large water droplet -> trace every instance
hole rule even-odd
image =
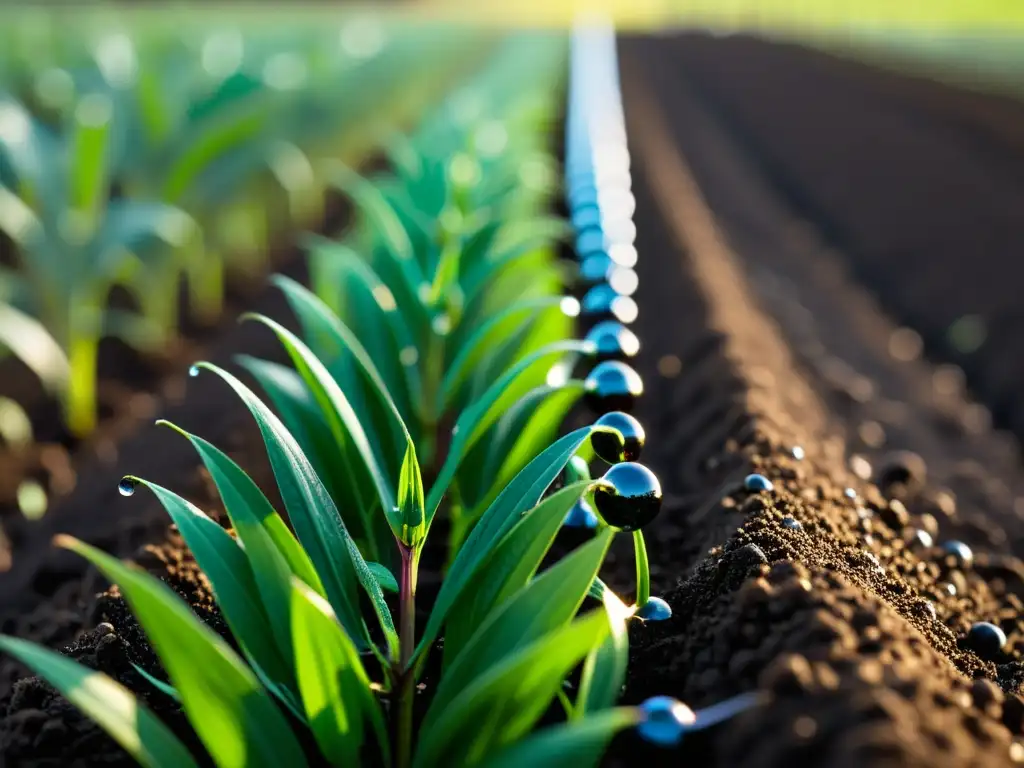
[[[773,483],[767,478],[759,474],[750,474],[744,480],[744,488],[748,491],[756,493],[766,491],[772,491],[774,488]]]
[[[650,469],[638,463],[624,462],[612,466],[594,489],[593,497],[597,512],[608,525],[624,531],[632,531],[643,527],[656,517],[662,506],[662,491],[659,480]]]
[[[130,477],[126,476],[121,479],[118,485],[118,490],[121,495],[128,498],[134,494],[137,486],[137,481]]]
[[[192,365],[189,369],[189,376],[194,378],[198,376],[200,372],[200,369],[198,365]]]
[[[643,383],[638,373],[623,362],[612,360],[607,360],[600,363],[590,372],[585,381],[585,395],[589,408],[598,413],[605,413],[611,411],[631,411],[637,398],[643,393]]]
[[[616,320],[606,320],[596,324],[586,335],[585,340],[594,342],[597,349],[596,356],[598,361],[611,360],[625,360],[636,356],[640,348],[640,341],[634,332]]]
[[[647,603],[640,607],[635,614],[637,618],[647,621],[662,621],[671,618],[672,614],[671,606],[663,599],[656,597],[650,597]]]
[[[673,698],[665,696],[656,696],[645,701],[639,706],[643,718],[637,726],[637,734],[645,740],[660,746],[670,747],[679,744],[684,734],[696,722],[696,715],[688,706]]]
[[[1007,644],[1007,636],[1001,628],[989,622],[975,622],[970,629],[963,644],[983,659],[990,660],[997,658]]]
[[[595,422],[595,426],[609,427],[617,431],[613,432],[596,431],[591,436],[591,442],[596,455],[609,464],[615,464],[625,461],[636,461],[640,456],[646,440],[645,430],[638,420],[626,413],[614,411],[603,415]]]
[[[599,521],[591,506],[583,499],[579,499],[569,511],[562,524],[566,527],[592,530],[597,527]]]

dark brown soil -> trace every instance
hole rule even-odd
[[[824,239],[779,187],[676,66],[685,40],[627,40],[622,49],[638,208],[640,371],[648,388],[637,413],[649,432],[644,461],[657,472],[666,490],[665,510],[646,532],[655,591],[675,609],[671,621],[634,627],[626,702],[668,693],[698,708],[743,691],[760,690],[765,702],[727,724],[688,738],[675,753],[656,752],[627,734],[616,740],[608,763],[726,766],[1001,766],[1024,760],[1024,621],[1023,522],[1013,502],[1024,495],[1024,475],[1016,442],[993,430],[948,371],[917,355],[890,355],[895,326],[845,271],[852,256]],[[93,597],[103,585],[74,558],[58,556],[43,545],[52,531],[69,530],[123,556],[142,543],[157,542],[139,557],[218,625],[206,585],[146,494],[122,500],[114,488],[122,468],[170,484],[206,510],[218,507],[185,442],[151,429],[122,445],[118,471],[98,471],[73,498],[92,501],[69,510],[34,538],[32,565],[0,578],[0,630],[60,647],[139,690],[178,729],[183,725],[168,702],[140,682],[128,662],[159,672],[139,630],[114,594]],[[9,712],[0,729],[0,753],[10,765],[126,764],[123,754],[46,687],[31,678],[8,688],[18,668],[8,663],[0,677],[0,706]],[[169,417],[228,447],[267,489],[269,477],[246,416],[217,382],[200,377]],[[963,643],[968,627],[980,619],[1001,625],[1010,639],[1005,652],[982,659]],[[275,356],[276,342],[243,326],[224,341],[212,358],[225,360],[238,351]],[[628,594],[633,585],[632,552],[623,536],[609,561],[607,579]],[[938,545],[957,538],[974,548],[974,564],[962,566],[919,538],[918,531],[930,533]],[[771,493],[747,494],[738,484],[751,471],[764,472],[776,485]],[[920,105],[919,119],[939,119],[947,107]],[[280,317],[280,301],[269,294],[258,308]],[[959,285],[947,280],[941,296],[955,302]],[[116,628],[101,638],[94,628],[105,620]],[[133,526],[124,526],[126,507],[138,514]],[[962,220],[963,238],[978,222]]]

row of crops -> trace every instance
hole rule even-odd
[[[0,636],[0,646],[49,681],[144,766],[299,766],[303,765],[494,766],[597,764],[613,736],[627,730],[665,747],[750,705],[744,696],[697,713],[664,696],[631,707],[617,704],[627,675],[629,626],[669,618],[668,605],[651,595],[642,528],[661,510],[661,484],[641,463],[645,430],[629,412],[644,386],[628,363],[640,343],[626,325],[636,316],[631,184],[612,29],[579,29],[568,58],[563,35],[512,35],[490,45],[490,55],[406,133],[388,136],[386,169],[362,174],[336,155],[312,175],[351,201],[357,221],[345,234],[308,235],[309,285],[281,275],[270,278],[299,323],[295,332],[279,316],[243,315],[277,338],[291,364],[247,357],[234,369],[196,361],[188,375],[216,377],[235,393],[258,428],[273,477],[244,468],[201,436],[203,424],[164,424],[190,442],[220,496],[231,530],[173,490],[129,474],[118,488],[128,498],[144,488],[161,502],[209,581],[234,645],[212,630],[165,583],[77,539],[58,537],[58,544],[85,557],[119,587],[161,663],[110,677],[23,639]],[[111,192],[123,162],[106,150],[77,155],[79,146],[111,146],[118,100],[104,89],[68,101],[69,158],[93,158],[72,174],[67,211],[89,223],[87,244],[106,231],[119,206],[149,206],[127,219],[141,222],[128,264],[162,264],[186,286],[193,312],[225,270],[205,226],[201,258],[147,223],[169,214],[198,222],[216,206],[186,210],[177,198],[139,201]],[[6,153],[12,195],[31,214],[45,175],[28,175],[23,167],[45,122],[13,99],[30,126],[25,143]],[[609,546],[623,530],[632,536],[636,557],[635,601],[625,601],[598,577]],[[552,216],[559,176],[552,151],[566,58],[570,59],[565,189],[571,221]],[[265,109],[272,122],[325,105],[276,94]],[[179,704],[187,722],[165,723],[147,706],[158,696]],[[104,120],[81,119],[83,98],[105,98]],[[219,160],[190,178],[198,194],[220,166]],[[335,81],[331,108],[342,112],[348,96]],[[391,98],[382,86],[367,103],[376,112]],[[565,433],[564,424],[585,422],[584,403],[599,418]],[[464,33],[445,44],[446,56],[473,37]],[[11,238],[21,254],[42,240]],[[253,190],[257,173],[239,182],[242,198]],[[74,394],[65,399],[72,426],[79,405]],[[96,292],[90,306],[100,317],[109,311]],[[564,240],[575,245],[571,261],[558,257]],[[54,339],[73,367],[74,348]],[[425,574],[439,587],[421,594]],[[583,301],[565,291],[578,280]],[[393,45],[415,51],[418,37]],[[382,67],[399,67],[381,50]]]
[[[98,340],[113,336],[144,352],[159,352],[181,323],[179,287],[187,289],[186,311],[197,323],[214,323],[222,310],[226,273],[263,273],[275,234],[317,224],[325,188],[332,182],[317,160],[325,154],[355,159],[379,142],[403,115],[420,108],[452,65],[468,55],[474,42],[465,33],[437,31],[436,35],[357,20],[343,24],[205,28],[197,24],[121,29],[107,19],[58,24],[48,15],[25,15],[4,28],[0,56],[0,349],[19,358],[62,403],[67,430],[78,437],[95,428]],[[127,295],[112,303],[115,288]]]

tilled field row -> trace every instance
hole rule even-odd
[[[634,631],[629,700],[664,692],[701,707],[737,692],[761,689],[765,704],[683,747],[687,764],[743,766],[792,765],[1002,765],[1024,758],[1014,739],[1022,733],[1020,594],[1024,564],[1009,555],[1022,532],[1011,498],[1023,488],[1015,448],[986,425],[971,422],[972,405],[958,387],[929,393],[941,371],[920,358],[894,359],[888,346],[896,329],[746,165],[650,39],[623,43],[624,86],[638,182],[638,250],[642,253],[639,334],[646,344],[644,373],[653,382],[640,419],[649,426],[649,460],[675,498],[671,509],[655,523],[648,540],[658,589],[674,608],[672,620]],[[757,472],[771,480],[774,490],[756,493],[742,487],[745,475]],[[989,647],[984,622],[998,625],[1010,637],[1004,647]],[[701,164],[700,190],[689,166]]]

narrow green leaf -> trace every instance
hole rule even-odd
[[[274,642],[274,636],[261,600],[259,591],[246,554],[235,540],[221,527],[200,510],[174,493],[154,483],[139,479],[156,496],[179,530],[200,568],[209,580],[216,600],[233,634],[248,657],[274,682],[287,688],[293,687],[292,671]]]
[[[535,385],[540,366],[547,358],[563,355],[568,352],[590,352],[593,348],[593,342],[566,340],[551,343],[522,358],[459,416],[454,427],[452,444],[427,500],[427,524],[428,528],[463,456],[493,423],[521,397]]]
[[[383,590],[394,593],[399,593],[399,585],[396,578],[390,570],[382,564],[368,561],[367,566],[371,571]]]
[[[85,557],[112,582],[118,585],[145,631],[182,700],[182,704],[192,726],[219,768],[252,768],[258,766],[306,765],[304,754],[289,726],[254,674],[219,636],[195,617],[187,605],[166,586],[153,577],[71,537],[59,536],[57,543]]]
[[[73,704],[94,721],[130,755],[146,768],[189,768],[197,765],[187,750],[173,734],[134,694],[106,675],[87,668],[60,654],[24,640],[0,635],[0,649],[13,656],[51,684]]]
[[[292,576],[298,578],[326,598],[326,593],[309,557],[262,492],[243,470],[224,453],[204,439],[186,432],[167,421],[158,421],[185,436],[197,451],[218,490],[229,518],[247,557],[276,641],[284,659],[290,661],[293,656],[288,620]]]
[[[573,231],[565,221],[559,219],[541,218],[523,227],[504,243],[500,243],[501,247],[495,249],[471,271],[467,273],[462,283],[464,292],[468,301],[478,295],[488,287],[498,275],[514,266],[518,260],[531,255],[539,248],[549,245],[552,241],[563,238]]]
[[[641,720],[639,709],[622,707],[605,711],[580,721],[564,723],[543,729],[484,760],[481,764],[482,768],[561,768],[570,764],[575,768],[589,768],[598,766],[611,741],[619,732],[636,726]]]
[[[396,510],[391,513],[396,519],[392,526],[396,529],[396,535],[405,546],[412,548],[420,546],[425,535],[424,493],[421,472],[413,442],[409,438],[401,469]]]
[[[490,484],[484,488],[482,500],[473,505],[485,509],[516,474],[548,445],[555,440],[569,412],[583,394],[583,382],[571,381],[561,386],[544,385],[534,389],[518,401],[513,408],[503,415],[485,441],[489,446],[483,467],[477,471]]]
[[[344,351],[354,360],[356,369],[380,408],[379,412],[388,419],[386,424],[374,423],[376,429],[390,429],[397,439],[395,444],[405,446],[411,438],[409,431],[371,357],[356,335],[319,299],[300,284],[284,276],[275,275],[270,280],[282,290],[302,325],[304,336],[310,340],[311,351],[321,360],[328,360]],[[378,457],[379,465],[387,466],[389,457]]]
[[[151,675],[138,665],[132,662],[132,666],[139,675],[155,688],[167,696],[180,704],[181,698],[176,689],[167,683]]]
[[[380,588],[348,533],[328,492],[294,439],[277,417],[243,384],[231,374],[209,363],[199,363],[199,367],[211,370],[232,387],[252,413],[260,429],[281,494],[298,537],[320,576],[330,601],[343,625],[358,646],[365,649],[370,643],[359,609],[358,586],[362,585],[369,596],[391,648],[397,647],[397,635],[387,606]]]
[[[358,652],[327,602],[301,582],[294,579],[291,603],[291,630],[295,652],[296,675],[307,720],[323,755],[334,765],[356,765],[362,762],[362,753],[368,723],[387,764],[389,746],[381,710],[370,688],[370,681],[364,669]]]
[[[603,603],[608,616],[610,631],[604,642],[592,649],[585,660],[574,714],[574,718],[582,718],[592,713],[610,709],[618,700],[625,682],[629,654],[627,622],[633,610],[625,605],[610,589],[603,592]]]
[[[606,528],[600,534],[559,561],[515,592],[506,597],[500,593],[470,639],[453,659],[439,684],[424,723],[424,729],[429,730],[429,726],[457,695],[502,659],[535,642],[571,621],[586,597],[588,588],[597,574],[614,534],[611,529]]]
[[[429,728],[424,728],[414,764],[415,768],[429,768],[454,765],[473,765],[499,749],[515,742],[529,732],[547,709],[568,674],[594,646],[602,643],[609,629],[605,611],[592,612],[546,635],[541,639],[503,659],[456,696]]]
[[[84,96],[76,106],[74,112],[69,166],[71,170],[69,200],[71,207],[80,214],[87,217],[88,229],[92,230],[101,205],[105,202],[108,180],[108,144],[114,106],[108,96],[97,93]]]
[[[512,335],[520,328],[527,327],[535,321],[538,314],[545,311],[560,311],[566,298],[557,296],[544,296],[515,303],[497,314],[480,326],[466,342],[459,347],[458,353],[449,366],[442,387],[442,399],[439,405],[442,411],[450,405],[460,389],[483,358],[490,354],[501,341]]]
[[[511,595],[523,588],[533,577],[554,540],[570,508],[583,496],[590,483],[580,482],[562,489],[525,514],[494,548],[456,602],[445,629],[444,656],[444,668],[448,668],[483,622],[490,611],[499,606]]]
[[[0,302],[0,347],[5,347],[9,349],[40,378],[46,388],[52,392],[62,392],[66,388],[70,374],[70,365],[66,354],[44,325],[34,318],[8,304]]]
[[[482,516],[457,554],[442,584],[416,652],[417,656],[432,645],[455,602],[497,544],[519,520],[522,514],[535,506],[545,491],[584,442],[589,440],[594,428],[590,426],[575,430],[552,444],[517,475]]]
[[[411,308],[417,310],[418,321],[423,328],[427,327],[426,314],[416,298],[398,296],[377,274],[360,254],[346,245],[315,236],[308,237],[313,291],[342,322],[353,329],[357,338],[367,340],[364,348],[371,354],[388,392],[395,394],[395,386],[399,381],[410,409],[405,418],[422,412],[421,387],[418,367],[414,364],[405,364],[399,359],[410,351],[418,354],[416,339],[410,330],[405,314]],[[306,340],[330,369],[332,363],[312,337]],[[375,309],[372,313],[366,310],[372,305]]]
[[[374,489],[376,498],[369,498],[361,492],[358,497],[360,515],[365,522],[375,513],[377,503],[389,515],[395,506],[395,496],[377,460],[365,428],[338,384],[320,360],[306,344],[294,334],[275,321],[262,315],[248,314],[242,317],[264,324],[274,332],[289,354],[298,372],[319,406],[321,415],[328,425],[347,473],[357,485],[357,490],[365,489],[368,485]]]
[[[228,152],[253,139],[266,124],[268,104],[263,100],[255,99],[244,106],[236,105],[233,109],[224,111],[222,117],[206,122],[202,130],[193,133],[194,138],[184,151],[177,156],[164,181],[161,198],[175,203],[191,191],[192,186],[203,171]]]
[[[363,213],[368,217],[375,232],[399,261],[411,263],[415,263],[415,254],[407,232],[384,196],[373,183],[355,171],[339,161],[330,163],[328,176],[334,186],[351,197]]]

